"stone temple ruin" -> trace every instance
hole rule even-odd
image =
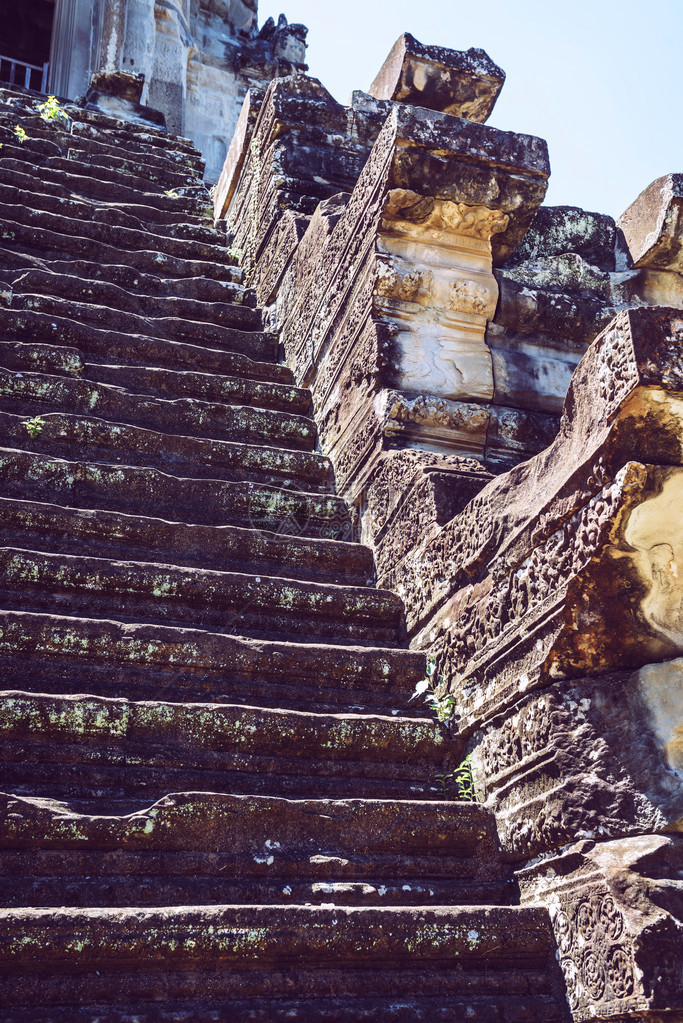
[[[255,0],[29,0],[15,24],[14,49],[0,65],[0,450],[1,614],[0,1015],[4,1023],[191,1023],[195,1021],[446,1021],[683,1021],[683,528],[683,174],[653,182],[619,218],[543,203],[550,171],[545,141],[485,125],[506,76],[481,49],[458,53],[401,36],[371,86],[343,107],[304,69],[306,28],[281,20],[257,29]]]

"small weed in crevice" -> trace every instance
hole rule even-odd
[[[55,96],[48,96],[47,100],[37,105],[36,109],[40,115],[41,119],[47,122],[63,120],[68,121],[68,116],[66,112],[60,105]]]
[[[442,677],[435,681],[436,665],[435,657],[429,657],[427,662],[426,677],[417,684],[410,700],[414,699],[419,696],[424,695],[425,701],[430,709],[434,711],[439,721],[449,727],[455,718],[456,698],[445,690],[446,683]]]
[[[25,427],[29,435],[33,439],[39,437],[45,424],[44,420],[40,416],[36,416],[29,419],[22,421],[21,425]]]
[[[169,189],[164,192],[165,196],[172,199],[176,199],[180,198],[180,193],[173,189]]]
[[[447,799],[452,791],[452,784],[456,785],[457,791],[456,797],[459,801],[472,802],[483,802],[483,793],[475,787],[472,768],[472,755],[468,754],[464,759],[453,771],[435,775],[436,780],[442,788],[443,798]]]
[[[22,144],[29,138],[26,132],[20,125],[16,125],[14,129],[14,133],[19,142]]]

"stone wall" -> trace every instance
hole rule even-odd
[[[368,94],[355,93],[348,108],[336,103],[319,83],[298,74],[248,96],[216,196],[216,215],[225,218],[249,281],[265,306],[298,382],[311,388],[322,450],[333,459],[339,489],[356,510],[356,528],[374,550],[379,584],[403,596],[411,647],[435,656],[440,695],[453,703],[452,727],[473,757],[477,788],[497,818],[504,855],[517,866],[522,898],[550,908],[574,1019],[679,1018],[683,986],[681,729],[680,668],[683,640],[680,613],[683,285],[680,174],[666,176],[647,188],[620,220],[576,208],[542,206],[550,168],[544,141],[484,126],[505,76],[481,50],[462,53],[425,46],[406,35],[398,41]]]
[[[296,70],[305,70],[306,27],[289,23],[283,14],[276,25],[271,18],[258,31],[257,0],[93,0],[57,0],[53,32],[49,89],[70,100],[86,93],[93,73],[121,71],[144,76],[145,83],[140,102],[162,112],[170,131],[189,137],[203,154],[208,182],[217,181],[248,88]]]

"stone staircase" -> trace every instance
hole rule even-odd
[[[0,665],[1,799],[0,843],[0,1002],[3,1021],[276,1021],[427,1020],[526,1023],[564,1019],[547,912],[515,906],[492,819],[481,805],[445,800],[436,776],[455,766],[463,753],[443,728],[407,702],[425,660],[404,648],[403,609],[395,594],[374,588],[372,554],[356,542],[327,459],[318,454],[308,392],[293,385],[219,231],[212,224],[199,156],[189,143],[155,128],[69,107],[69,122],[42,122],[30,93],[0,89]]]

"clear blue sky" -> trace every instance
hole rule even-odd
[[[338,4],[323,0],[260,0],[259,23],[283,10],[290,21],[309,25],[308,72],[318,78],[338,100],[346,103],[353,88],[367,89],[394,41],[405,30],[422,41],[458,49],[480,46],[508,73],[506,83],[489,122],[494,127],[538,135],[548,140],[552,172],[546,203],[574,205],[618,216],[647,184],[668,171],[683,171],[683,0],[468,0],[344,0]]]

